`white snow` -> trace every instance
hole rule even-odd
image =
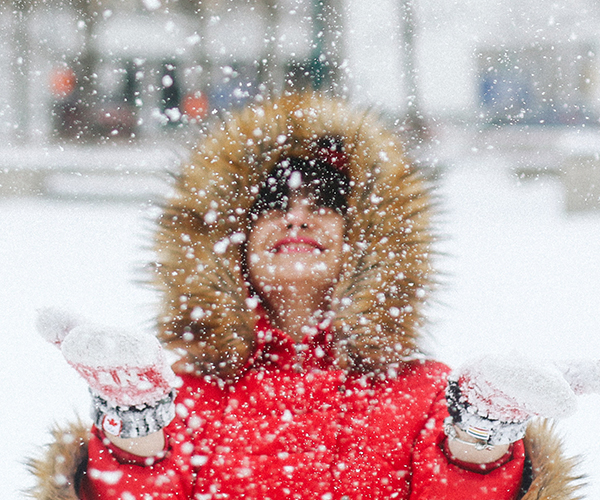
[[[514,350],[513,351],[478,357],[468,361],[452,375],[460,383],[461,392],[467,400],[482,416],[504,421],[521,421],[533,416],[561,418],[573,415],[576,407],[576,396],[560,371],[549,361],[533,360]]]
[[[439,259],[441,268],[446,274],[437,302],[432,305],[430,346],[436,357],[456,368],[473,356],[489,353],[504,353],[516,350],[533,358],[552,360],[600,358],[600,212],[564,213],[565,192],[560,181],[552,176],[520,181],[502,158],[475,155],[462,161],[443,176],[443,241],[439,248],[449,255]],[[581,471],[588,475],[586,493],[589,498],[600,498],[600,395],[578,396],[576,415],[558,422],[558,429],[564,437],[568,453],[583,457]]]
[[[0,352],[0,373],[2,404],[0,415],[0,428],[3,434],[0,456],[5,466],[0,476],[4,499],[26,498],[19,492],[31,484],[24,463],[40,445],[49,441],[48,429],[55,423],[65,422],[77,415],[88,419],[90,402],[87,386],[66,362],[61,353],[38,335],[35,325],[38,308],[53,306],[75,312],[95,323],[107,323],[125,328],[148,329],[153,313],[154,295],[142,287],[129,284],[137,275],[135,269],[148,259],[138,237],[146,226],[144,213],[139,206],[71,204],[29,199],[2,199],[0,203],[0,291],[2,348]]]
[[[82,325],[73,329],[65,338],[61,346],[63,355],[72,363],[93,367],[133,367],[146,368],[159,364],[161,357],[161,348],[156,338],[152,335],[102,326],[88,325]]]
[[[557,367],[563,372],[564,376],[576,394],[600,394],[600,360],[597,359],[589,360],[562,360],[556,363]]]
[[[36,324],[38,331],[43,338],[49,342],[57,346],[61,345],[64,339],[71,330],[82,321],[71,313],[59,309],[47,307],[41,309],[38,313]]]
[[[447,274],[437,302],[432,304],[428,343],[436,357],[455,367],[478,355],[516,350],[533,358],[552,360],[600,357],[600,213],[566,214],[563,210],[563,191],[556,177],[520,182],[499,159],[473,156],[446,170],[441,191],[445,210],[441,226],[444,238],[439,247],[451,256],[440,258],[440,266]],[[156,297],[152,291],[133,283],[138,268],[150,258],[143,246],[148,227],[145,207],[133,204],[101,205],[33,199],[0,199],[0,295],[2,348],[0,352],[0,374],[3,406],[0,417],[3,497],[11,500],[25,497],[19,492],[32,483],[22,462],[50,439],[47,431],[54,422],[66,422],[77,414],[86,419],[90,408],[87,386],[64,360],[60,352],[42,339],[35,330],[36,310],[47,305],[73,311],[95,323],[127,329],[150,331]],[[590,499],[600,497],[600,395],[578,396],[578,413],[558,423],[569,453],[582,455],[581,472],[587,473],[590,486],[585,490]]]
[[[43,308],[38,314],[36,325],[41,336],[47,341],[60,347],[61,351],[68,362],[74,365],[82,365],[89,368],[114,368],[123,367],[143,369],[158,368],[164,363],[164,354],[156,337],[148,332],[121,329],[112,326],[91,324],[71,313],[54,308]]]

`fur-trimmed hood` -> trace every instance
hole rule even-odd
[[[372,113],[354,110],[344,101],[307,93],[254,104],[210,126],[177,178],[174,196],[167,201],[157,237],[157,283],[163,294],[163,311],[159,321],[160,338],[166,346],[184,357],[178,368],[201,373],[214,372],[224,377],[235,376],[254,349],[254,327],[257,317],[242,272],[241,251],[248,225],[248,212],[256,197],[258,188],[274,165],[286,157],[314,158],[322,139],[334,138],[341,143],[352,185],[347,216],[346,247],[342,275],[334,290],[332,325],[341,365],[365,371],[381,370],[415,355],[419,349],[418,325],[421,321],[421,310],[431,283],[429,213],[429,196],[424,181],[407,162],[399,138],[380,123]]]
[[[41,456],[30,460],[28,466],[36,480],[35,486],[27,492],[30,497],[39,500],[77,500],[79,470],[87,465],[88,453],[88,444],[90,437],[90,424],[85,424],[81,421],[77,421],[71,424],[62,426],[57,425],[51,430],[52,440]]]

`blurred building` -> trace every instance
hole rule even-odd
[[[206,115],[238,105],[265,89],[281,90],[284,85],[319,88],[348,95],[357,102],[380,105],[396,119],[419,103],[413,112],[441,123],[445,120],[482,125],[570,125],[598,123],[600,104],[598,52],[600,8],[594,0],[570,0],[545,4],[535,0],[467,0],[463,2],[411,0],[151,0],[11,0],[0,4],[0,136],[5,144],[88,139],[138,140],[152,137],[205,119]]]
[[[162,130],[202,121],[208,113],[218,112],[243,103],[260,91],[279,90],[285,86],[335,89],[340,77],[339,30],[331,30],[340,23],[336,0],[298,2],[294,0],[239,2],[214,0],[210,2],[145,0],[117,1],[105,3],[74,0],[22,3],[4,6],[0,19],[6,29],[2,30],[0,45],[6,71],[0,71],[6,92],[0,94],[0,107],[5,117],[3,134],[20,141],[41,140],[50,137],[62,139],[133,138],[151,137]]]
[[[504,125],[513,124],[566,126],[598,123],[598,104],[596,100],[594,85],[599,68],[594,45],[588,42],[574,42],[567,44],[554,44],[545,42],[524,46],[487,47],[478,54],[479,99],[484,121],[491,124]]]

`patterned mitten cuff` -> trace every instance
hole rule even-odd
[[[92,392],[92,418],[96,426],[106,432],[122,438],[134,438],[143,437],[158,431],[167,426],[175,418],[175,389],[155,403],[132,406],[112,406],[102,397]]]
[[[452,438],[452,425],[455,425],[470,436],[478,440],[481,448],[498,445],[513,443],[523,438],[529,421],[503,421],[490,418],[486,415],[479,414],[475,406],[469,404],[462,394],[457,380],[450,378],[447,385],[446,397],[450,418],[446,422],[446,433]]]

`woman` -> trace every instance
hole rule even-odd
[[[90,383],[94,397],[94,427],[90,436],[80,425],[60,432],[47,457],[33,464],[41,482],[34,493],[38,498],[174,498],[425,499],[444,498],[515,499],[576,498],[572,461],[564,458],[547,425],[530,426],[526,440],[520,440],[528,417],[544,410],[518,403],[508,409],[489,405],[476,390],[481,386],[496,389],[480,365],[447,381],[448,368],[425,357],[419,350],[420,316],[432,282],[428,191],[423,181],[404,160],[397,139],[367,114],[354,113],[342,102],[313,95],[289,96],[245,109],[209,131],[178,179],[175,193],[164,209],[157,237],[157,283],[165,298],[159,320],[161,342],[180,358],[172,367],[180,380],[176,384],[159,348],[140,347],[139,339],[111,331],[68,327],[52,337],[70,362]],[[563,386],[549,384],[559,393]]]

